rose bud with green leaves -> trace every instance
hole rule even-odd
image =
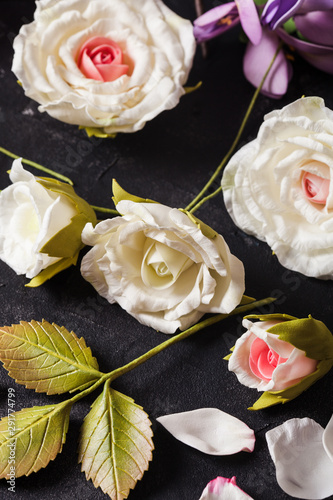
[[[76,263],[80,250],[83,246],[81,239],[81,232],[87,222],[96,223],[96,216],[94,211],[87,202],[78,196],[70,185],[50,178],[36,177],[22,167],[21,159],[13,161],[10,177],[13,184],[2,190],[0,194],[0,259],[8,265],[18,274],[25,274],[27,278],[32,278],[28,286],[37,287],[59,272]]]
[[[235,373],[240,383],[251,388],[255,388],[259,391],[264,391],[262,395],[250,409],[255,410],[261,409],[281,403],[285,403],[295,398],[328,372],[333,367],[333,336],[324,323],[311,317],[299,319],[285,314],[269,314],[267,315],[249,315],[244,318],[243,325],[247,330],[236,342],[235,346],[231,349],[232,353],[227,356],[229,370]]]
[[[177,329],[184,330],[196,323],[206,313],[229,313],[241,302],[244,290],[244,266],[230,251],[223,237],[186,211],[170,207],[131,195],[114,182],[113,189],[115,205],[121,216],[102,221],[94,228],[92,224],[87,224],[82,233],[82,239],[84,243],[93,247],[82,259],[81,272],[84,278],[92,284],[99,293],[111,303],[117,303],[140,322],[164,333],[174,333]]]

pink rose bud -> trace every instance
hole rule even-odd
[[[87,40],[80,49],[77,61],[77,64],[81,72],[88,78],[105,82],[113,81],[128,73],[129,67],[127,64],[123,64],[123,54],[121,49],[117,43],[105,37],[96,36]]]
[[[312,202],[325,205],[329,192],[330,184],[330,180],[321,177],[315,174],[306,171],[302,178],[302,188],[303,192],[308,199]]]

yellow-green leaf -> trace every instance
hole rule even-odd
[[[70,402],[65,401],[59,404],[28,408],[22,410],[11,414],[0,421],[0,478],[8,478],[11,473],[11,466],[15,466],[15,477],[26,476],[47,466],[50,461],[55,459],[56,455],[61,452],[66,439],[66,434],[68,429],[69,417],[71,406]]]
[[[106,383],[102,394],[97,398],[85,420],[81,430],[79,449],[79,462],[82,462],[82,469],[85,473],[87,479],[92,479],[94,486],[101,488],[103,492],[109,495],[112,500],[121,500],[127,497],[130,491],[142,477],[152,457],[153,446],[151,424],[147,415],[140,406],[136,405],[132,399],[114,390]]]
[[[196,217],[191,213],[188,211],[184,209],[179,209],[179,210],[187,215],[192,222],[194,222],[204,235],[205,236],[211,239],[214,239],[217,235],[218,233],[208,225]]]
[[[147,199],[142,198],[131,194],[126,191],[119,185],[115,179],[113,179],[112,187],[113,195],[113,200],[116,207],[118,203],[123,200],[129,200],[138,203],[156,203],[155,201]]]
[[[49,394],[59,394],[69,391],[81,390],[89,386],[99,379],[102,374],[98,370],[98,362],[92,355],[91,350],[87,347],[84,339],[76,336],[74,332],[69,332],[66,328],[51,324],[46,321],[38,322],[33,320],[29,322],[21,322],[15,325],[0,327],[0,359],[11,377],[15,379],[17,383],[25,385],[28,389],[33,389],[37,392],[45,392]]]
[[[73,257],[71,257],[61,259],[43,270],[28,283],[24,286],[29,287],[37,287],[41,285],[48,280],[60,272],[66,269],[72,265],[76,264],[78,258],[79,252]]]
[[[94,137],[103,138],[115,138],[117,134],[115,133],[110,133],[110,134],[103,132],[102,131],[100,128],[96,127],[89,127],[79,126],[79,129],[84,129],[89,137],[96,136]]]

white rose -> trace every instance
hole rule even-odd
[[[14,160],[10,174],[10,178],[13,184],[2,190],[0,194],[0,259],[8,265],[18,274],[24,274],[29,278],[34,278],[43,270],[52,266],[52,270],[39,284],[61,270],[76,262],[79,250],[83,247],[80,236],[83,226],[89,221],[96,222],[95,214],[86,202],[77,196],[71,186],[52,179],[44,179],[38,178],[22,168],[21,160]]]
[[[14,41],[14,56],[12,69],[22,84],[26,94],[40,104],[39,110],[65,122],[95,129],[107,134],[119,132],[133,132],[139,130],[150,120],[163,111],[175,107],[185,92],[183,88],[192,64],[195,48],[192,24],[174,13],[159,0],[39,0],[37,4],[34,21],[23,26]]]
[[[300,99],[282,109],[269,113],[260,128],[257,138],[239,150],[232,158],[226,168],[222,180],[222,186],[226,208],[237,225],[246,232],[268,243],[281,263],[286,267],[309,276],[325,279],[333,279],[333,183],[331,182],[333,169],[333,112],[325,106],[324,101],[318,97],[310,97]]]
[[[94,229],[91,224],[87,224],[82,233],[83,243],[94,247],[83,257],[81,268],[82,276],[93,285],[97,291],[111,303],[117,302],[124,309],[142,323],[165,333],[174,333],[178,328],[184,330],[195,323],[206,313],[229,313],[240,303],[244,289],[244,271],[242,263],[230,253],[229,249],[221,235],[216,234],[215,238],[206,237],[196,223],[181,211],[156,203],[140,203],[129,200],[121,200],[115,208],[124,216],[100,222]]]

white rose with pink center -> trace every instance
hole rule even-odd
[[[280,110],[273,111],[266,116],[256,139],[244,146],[232,157],[223,174],[222,186],[226,208],[234,221],[242,230],[268,243],[282,265],[309,276],[325,279],[333,279],[333,183],[331,182],[333,169],[333,112],[325,106],[324,101],[318,97],[310,97],[300,99]]]
[[[149,121],[163,111],[175,107],[185,92],[184,87],[191,67],[196,46],[191,23],[170,10],[161,0],[45,0],[36,1],[34,21],[23,26],[14,41],[14,56],[12,70],[20,81],[27,96],[38,102],[40,111],[67,123],[88,127],[89,133],[110,135],[120,132],[133,132],[139,130]]]

